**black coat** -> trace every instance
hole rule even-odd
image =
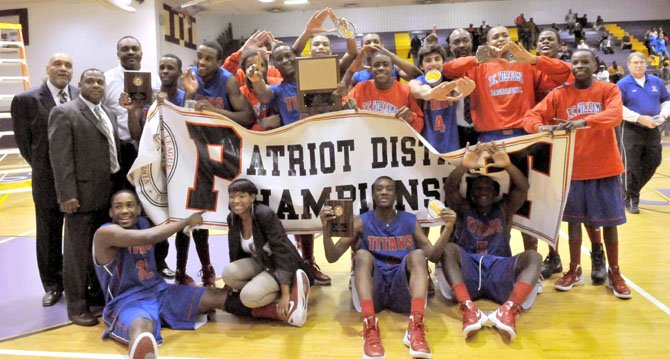
[[[280,221],[275,212],[266,205],[257,202],[252,205],[252,226],[253,240],[257,253],[257,258],[261,265],[281,284],[291,284],[297,269],[301,269],[306,272],[310,280],[310,284],[313,284],[314,278],[312,271],[307,266],[295,247],[288,238]],[[229,213],[227,220],[229,229],[228,238],[230,262],[252,256],[243,251],[241,245],[241,219],[236,215]],[[269,244],[270,254],[265,248]]]

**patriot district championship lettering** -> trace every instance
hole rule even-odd
[[[225,228],[229,212],[227,187],[230,182],[239,177],[248,178],[261,189],[257,199],[275,210],[287,231],[291,233],[315,233],[321,230],[319,212],[327,199],[354,199],[354,213],[360,214],[372,209],[371,185],[379,176],[386,175],[396,180],[398,198],[397,209],[415,213],[423,226],[442,224],[427,215],[428,201],[432,199],[445,200],[444,184],[448,175],[462,158],[463,150],[440,155],[404,121],[383,114],[350,110],[314,116],[294,124],[265,132],[250,131],[217,114],[194,112],[167,103],[151,107],[139,148],[139,155],[128,177],[135,185],[145,211],[155,223],[182,219],[197,211],[204,211],[205,226],[209,228]],[[574,134],[558,134],[553,138],[540,133],[506,140],[504,145],[512,161],[529,179],[531,187],[527,202],[514,217],[514,227],[553,244],[558,232],[570,182]],[[491,166],[472,173],[489,175],[501,184],[501,196],[509,190],[509,177],[505,171]],[[466,182],[464,178],[460,191],[465,194]]]

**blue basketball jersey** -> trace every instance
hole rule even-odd
[[[392,268],[400,263],[405,256],[415,249],[414,232],[416,224],[416,216],[410,213],[402,211],[397,212],[396,216],[391,222],[387,224],[378,219],[374,210],[361,214],[363,226],[360,242],[358,248],[370,251],[375,258],[376,266],[384,268]]]
[[[296,83],[294,82],[283,81],[282,84],[270,86],[273,93],[273,104],[275,112],[280,114],[282,126],[284,126],[298,121],[309,116],[309,114],[301,113],[298,108]]]
[[[193,66],[192,72],[196,74],[196,78],[199,86],[195,96],[195,100],[207,99],[215,108],[231,111],[232,109],[229,103],[226,86],[229,78],[232,74],[223,68],[219,68],[218,72],[214,78],[206,83],[205,84],[197,73],[197,68]]]
[[[470,253],[488,254],[498,256],[507,257],[511,256],[510,239],[510,233],[506,225],[505,215],[498,204],[494,204],[491,212],[487,215],[481,215],[473,208],[469,208],[464,216],[458,216],[456,243]]]
[[[109,263],[104,265],[95,265],[96,273],[105,296],[105,300],[108,306],[127,297],[133,296],[139,299],[148,296],[155,296],[157,292],[165,288],[167,285],[156,269],[153,244],[144,246],[136,246],[118,249],[116,258]],[[149,227],[148,221],[143,217],[138,217],[137,229],[145,229]],[[104,227],[112,224],[108,223],[102,226]]]
[[[424,114],[424,127],[422,133],[423,136],[438,152],[443,153],[454,151],[460,148],[458,135],[458,131],[456,115],[456,105],[450,105],[445,101],[422,101],[422,107]],[[428,85],[424,75],[415,79],[426,85]]]
[[[185,92],[182,90],[178,89],[176,94],[173,98],[169,98],[168,101],[173,104],[178,106],[183,107],[185,102]]]

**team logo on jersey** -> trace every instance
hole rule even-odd
[[[652,85],[651,88],[652,92],[658,92],[658,89],[656,85]]]
[[[501,82],[516,82],[523,83],[523,72],[506,70],[504,71],[500,71],[492,75],[488,76],[489,87],[495,85]]]
[[[581,115],[588,114],[594,114],[602,112],[602,103],[598,102],[580,102],[567,109],[567,119],[570,120]]]

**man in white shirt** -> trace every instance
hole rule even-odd
[[[117,54],[120,64],[104,73],[106,89],[105,90],[104,104],[112,109],[117,118],[118,126],[119,130],[118,134],[121,141],[121,151],[120,156],[123,165],[122,174],[127,174],[137,155],[136,147],[134,142],[131,138],[128,123],[128,114],[126,109],[119,105],[119,98],[124,89],[124,73],[130,71],[151,72],[141,66],[142,56],[142,48],[139,40],[131,36],[123,36],[117,43]],[[156,76],[152,76],[152,89],[160,89],[160,82]]]

